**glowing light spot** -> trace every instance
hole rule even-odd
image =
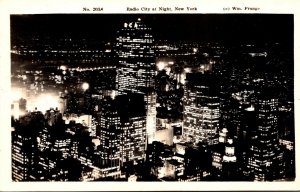
[[[162,62],[158,62],[157,64],[157,68],[160,72],[162,70],[166,67],[166,63]]]
[[[169,67],[165,67],[166,73],[168,76],[170,74],[171,70],[171,68]]]
[[[191,68],[184,68],[184,70],[186,73],[190,73],[191,72]]]
[[[82,88],[85,92],[88,88],[89,90],[89,84],[87,83],[83,83],[82,86]]]
[[[180,83],[184,85],[185,83],[186,76],[183,72],[183,74],[180,74]]]
[[[22,95],[21,91],[16,90],[12,90],[11,93],[11,101],[16,101],[20,99],[21,97],[22,99]]]
[[[227,128],[223,128],[222,131],[224,133],[228,133],[228,132]]]
[[[64,71],[68,68],[67,67],[63,65],[59,67],[61,68],[60,69]]]
[[[43,113],[50,109],[51,108],[56,109],[54,108],[59,108],[59,97],[49,93],[47,94],[42,94],[39,96],[38,96],[30,102],[28,104],[28,109],[32,111],[36,109],[37,110],[42,112]]]
[[[248,111],[255,111],[255,109],[253,105],[252,105],[244,110]]]
[[[116,95],[116,91],[114,90],[113,90],[110,95],[112,99],[115,99]]]

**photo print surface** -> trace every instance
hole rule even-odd
[[[294,70],[294,14],[25,14],[21,15],[13,14],[10,18],[11,40],[11,159],[12,181],[212,181],[295,181]]]

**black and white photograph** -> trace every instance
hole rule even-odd
[[[295,10],[289,12],[282,2],[282,11],[270,12],[261,4],[223,4],[216,10],[203,11],[201,4],[175,4],[147,3],[101,4],[69,4],[70,11],[54,4],[31,4],[33,11],[20,5],[11,5],[0,21],[6,28],[0,33],[1,41],[0,67],[1,77],[0,93],[1,103],[1,130],[0,149],[2,169],[0,180],[10,184],[0,189],[9,190],[180,190],[187,191],[191,190],[262,189],[295,189],[299,173],[297,161],[297,136],[299,93],[297,86],[298,57],[296,53],[299,48]]]
[[[295,177],[294,88],[293,33],[293,15],[289,14],[234,14],[230,15],[214,14],[105,14],[84,15],[80,14],[34,14],[32,15],[11,15],[11,87],[12,91],[11,110],[11,119],[12,181],[19,181],[231,181],[293,181]]]

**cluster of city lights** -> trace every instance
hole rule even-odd
[[[30,98],[26,97],[25,93],[20,90],[22,89],[12,89],[11,92],[11,103],[16,102],[20,100],[22,98],[27,100],[27,105],[26,107],[28,111],[33,111],[37,110],[40,111],[45,112],[51,108],[59,108],[59,96],[54,94],[55,93],[43,93],[34,97],[35,98]],[[15,111],[16,114],[21,114],[21,111]],[[82,87],[86,87],[86,84],[85,86]]]

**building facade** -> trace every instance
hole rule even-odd
[[[124,23],[124,27],[117,32],[118,33],[116,47],[116,51],[119,59],[118,63],[117,74],[117,86],[118,94],[136,93],[140,93],[144,95],[144,99],[146,103],[147,119],[146,123],[147,129],[148,141],[152,142],[151,141],[154,136],[156,128],[155,126],[156,120],[156,109],[155,78],[155,64],[154,45],[154,41],[153,37],[151,33],[151,29],[142,22],[140,18],[134,22]]]
[[[250,149],[250,154],[248,166],[251,170],[255,181],[270,181],[278,179],[281,172],[282,152],[280,152],[278,134],[278,114],[277,116],[278,108],[278,99],[271,97],[263,97],[258,99],[257,112],[257,128],[255,137],[252,145]]]
[[[195,143],[202,142],[211,145],[219,143],[217,137],[219,129],[219,120],[220,116],[219,103],[219,97],[215,94],[212,86],[213,82],[211,75],[197,74],[189,74],[187,77],[187,83],[185,87],[184,93],[183,106],[183,136],[186,141]]]

